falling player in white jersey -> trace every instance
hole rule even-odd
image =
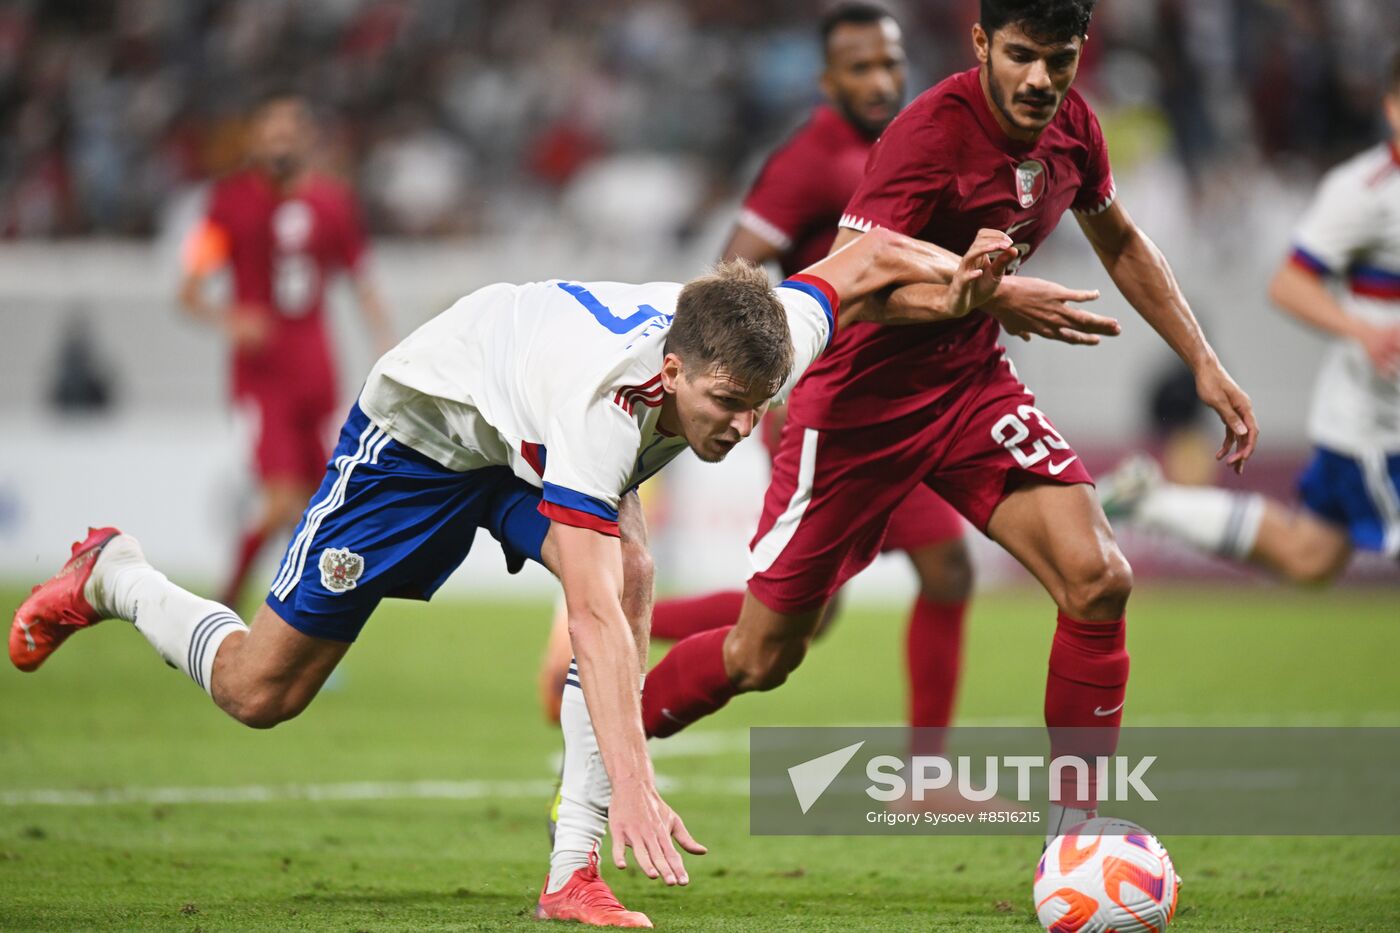
[[[1209,552],[1255,564],[1293,582],[1331,583],[1346,567],[1356,549],[1380,552],[1393,559],[1400,558],[1400,54],[1391,63],[1384,105],[1393,138],[1354,157],[1328,172],[1295,233],[1293,253],[1274,276],[1269,293],[1273,301],[1295,318],[1334,338],[1317,379],[1308,424],[1315,455],[1299,480],[1301,509],[1248,493],[1164,483],[1153,461],[1134,457],[1099,484],[1107,514],[1169,534]],[[1345,284],[1347,294],[1337,295],[1328,285]]]
[[[986,229],[963,258],[885,230],[869,236],[773,288],[762,270],[742,262],[728,263],[687,285],[553,282],[481,288],[423,326],[377,362],[348,418],[321,487],[310,501],[265,603],[248,626],[228,608],[179,588],[146,562],[135,539],[112,528],[94,529],[56,576],[35,590],[16,612],[9,637],[10,658],[19,669],[34,671],[71,633],[107,618],[129,619],[166,662],[188,675],[227,713],[251,727],[268,728],[297,715],[308,705],[384,597],[428,599],[463,560],[479,527],[501,540],[509,562],[538,561],[562,579],[579,676],[572,693],[593,712],[588,753],[611,778],[613,861],[623,866],[627,845],[646,875],[674,884],[688,881],[673,838],[692,853],[704,852],[657,791],[641,725],[640,682],[651,602],[651,579],[628,580],[627,553],[647,569],[644,532],[630,535],[636,486],[689,446],[702,460],[717,461],[752,431],[769,399],[785,393],[845,322],[884,320],[883,301],[864,299],[905,283],[946,283],[923,310],[930,320],[961,316],[992,296],[1015,252],[1008,236]],[[557,854],[537,909],[538,917],[648,926],[645,916],[623,909],[597,874],[595,852]]]

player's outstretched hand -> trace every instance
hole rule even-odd
[[[984,228],[980,230],[972,245],[962,259],[948,287],[947,296],[947,317],[953,318],[962,317],[991,299],[1001,284],[1006,270],[1018,256],[1010,237],[998,230]]]
[[[1222,367],[1217,364],[1197,375],[1196,386],[1199,398],[1216,412],[1225,427],[1224,441],[1216,456],[1217,460],[1223,460],[1238,473],[1242,473],[1246,462],[1253,453],[1257,443],[1259,431],[1248,395],[1241,389]]]
[[[1051,281],[1030,277],[1013,276],[1003,279],[997,294],[982,309],[998,320],[1007,333],[1029,341],[1034,336],[1075,345],[1098,345],[1102,336],[1117,336],[1122,328],[1115,319],[1091,313],[1074,305],[1098,299],[1099,291],[1071,289]]]
[[[688,877],[682,859],[671,839],[691,854],[702,855],[708,850],[690,835],[681,819],[660,796],[651,782],[647,781],[624,787],[615,786],[609,814],[613,862],[620,869],[626,869],[626,848],[631,847],[638,866],[650,879],[662,878],[667,885],[688,884]]]
[[[1390,326],[1368,326],[1358,339],[1375,371],[1384,378],[1393,379],[1400,371],[1400,324]]]

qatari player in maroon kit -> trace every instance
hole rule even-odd
[[[742,692],[775,688],[798,666],[832,594],[877,555],[889,518],[916,487],[929,487],[1013,555],[1041,581],[1058,606],[1044,708],[1053,754],[1084,754],[1053,727],[1100,727],[1094,754],[1109,753],[1121,721],[1128,673],[1124,614],[1133,580],[1078,457],[1018,379],[998,342],[1000,329],[1079,342],[1116,331],[1111,322],[1087,324],[1066,318],[1061,308],[1030,315],[994,302],[959,319],[898,329],[859,324],[841,331],[793,392],[762,517],[751,547],[752,576],[737,624],[681,640],[647,677],[642,710],[649,735],[670,735]],[[1219,455],[1239,471],[1255,447],[1257,431],[1248,397],[1227,374],[1204,338],[1162,255],[1119,204],[1098,120],[1072,88],[1094,0],[983,0],[972,38],[979,67],[954,75],[919,97],[894,120],[873,148],[861,183],[846,208],[834,249],[878,225],[919,237],[951,251],[965,250],[981,227],[1008,231],[1024,262],[1071,209],[1104,265],[1128,302],[1194,370],[1199,396],[1221,416],[1227,434]],[[1053,787],[1049,833],[1093,812],[1093,788]]]
[[[295,524],[307,499],[322,479],[328,458],[329,418],[337,412],[337,383],[324,312],[325,290],[334,273],[348,272],[379,353],[395,343],[378,293],[367,274],[367,242],[353,195],[345,185],[309,169],[315,131],[308,103],[296,94],[278,92],[263,99],[250,120],[250,165],[217,181],[209,194],[205,218],[188,240],[180,300],[189,315],[220,328],[232,345],[232,394],[235,404],[249,413],[257,429],[255,456],[262,498],[258,514],[239,542],[234,566],[220,596],[224,605],[235,605],[246,576],[269,535]],[[231,272],[233,303],[215,307],[204,296],[205,279],[226,267]]]
[[[826,256],[837,233],[840,216],[860,183],[871,147],[899,110],[904,98],[906,61],[899,24],[886,9],[865,1],[838,4],[823,16],[819,29],[826,59],[820,85],[827,102],[816,107],[808,121],[771,155],[748,193],[723,259],[743,258],[760,265],[775,262],[787,278]],[[927,486],[918,484],[890,515],[881,550],[906,553],[919,578],[919,590],[910,613],[905,646],[909,687],[908,722],[914,727],[945,727],[951,718],[959,674],[963,625],[972,584],[972,568],[960,515]],[[744,599],[742,589],[658,601],[652,615],[652,639],[678,640],[699,632],[735,624]],[[571,660],[565,613],[558,612],[540,681],[546,716],[557,721],[561,688]],[[776,405],[763,417],[761,437],[774,454],[785,413]],[[939,733],[927,732],[920,737],[936,738]]]

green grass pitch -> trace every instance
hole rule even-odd
[[[269,732],[250,731],[221,716],[190,682],[161,665],[140,636],[118,621],[79,635],[36,675],[0,670],[0,866],[0,930],[540,930],[528,915],[546,868],[545,793],[558,737],[539,718],[533,680],[549,605],[444,601],[430,606],[390,602],[370,624],[329,688],[301,718]],[[758,838],[748,836],[746,799],[727,789],[745,775],[744,732],[747,725],[890,723],[901,717],[901,611],[852,608],[786,686],[772,694],[740,698],[657,759],[660,774],[689,781],[689,789],[667,795],[711,854],[689,860],[692,885],[672,891],[633,873],[607,872],[621,898],[668,930],[1036,930],[1029,890],[1039,839]],[[1400,598],[1394,588],[1316,593],[1248,587],[1197,590],[1149,589],[1135,596],[1129,622],[1134,668],[1128,724],[1400,724]],[[1186,881],[1174,931],[1400,931],[1400,838],[1165,838]],[[1014,592],[981,596],[973,606],[959,716],[965,721],[1038,723],[1054,609],[1040,594]],[[151,803],[154,788],[280,789],[364,782],[363,799]],[[481,781],[479,798],[382,800],[381,782]],[[23,792],[104,789],[145,794],[140,803],[36,803]],[[21,591],[0,591],[7,616]]]

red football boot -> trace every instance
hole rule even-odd
[[[106,545],[121,532],[117,528],[90,529],[86,539],[73,545],[72,556],[57,574],[44,583],[35,587],[15,613],[9,637],[9,654],[14,665],[22,671],[34,671],[74,632],[103,620],[84,597],[83,591],[98,557]]]
[[[545,893],[550,885],[547,877],[534,913],[535,919],[577,921],[588,925],[639,928],[652,928],[652,923],[644,913],[626,910],[597,872],[598,858],[596,850],[590,854],[588,866],[575,871],[565,885],[553,894]]]

